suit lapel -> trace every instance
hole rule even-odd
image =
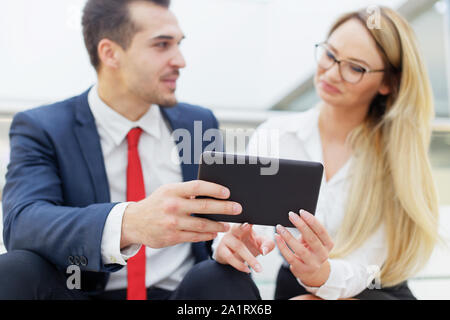
[[[78,97],[76,108],[76,118],[77,122],[74,129],[80,148],[87,165],[95,191],[96,201],[99,203],[106,202],[110,202],[109,186],[99,136],[95,122],[88,103],[89,90]],[[191,138],[194,139],[193,126],[193,121],[181,116],[180,108],[176,106],[171,108],[163,107],[160,108],[162,114],[169,124],[172,130],[185,129],[189,131]],[[190,163],[181,162],[181,168],[183,181],[188,181],[197,179],[198,166],[195,162]],[[191,155],[194,151],[194,142],[192,139],[191,143]],[[174,141],[177,146],[179,151],[181,151],[179,141]]]
[[[107,179],[103,155],[100,142],[100,138],[97,129],[94,118],[90,110],[88,102],[88,91],[79,96],[76,106],[76,116],[77,122],[74,129],[80,148],[87,165],[95,192],[95,196],[97,203],[106,203],[110,202],[109,184]]]
[[[162,107],[160,109],[163,115],[171,127],[173,131],[177,129],[185,129],[189,131],[191,139],[191,155],[194,155],[194,120],[187,114],[182,114],[179,106],[170,108]],[[209,259],[212,255],[211,245],[212,241],[205,243],[207,242],[192,243],[192,252],[196,263]],[[198,175],[198,164],[195,163],[189,164],[181,162],[181,168],[183,177],[183,181],[188,181],[197,179]],[[179,153],[181,151],[180,144],[174,141],[177,145]],[[194,157],[191,156],[191,162]]]
[[[182,116],[179,106],[169,108],[167,107],[160,107],[161,112],[166,120],[167,120],[173,131],[180,129],[185,129],[189,131],[191,139],[191,155],[195,154],[194,153],[194,142],[193,121],[189,121],[186,117],[186,115]],[[198,165],[191,160],[192,164],[181,162],[181,168],[183,177],[183,181],[188,181],[197,179]],[[179,142],[174,140],[174,142],[177,146],[180,153],[181,149]]]

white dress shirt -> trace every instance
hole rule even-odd
[[[130,121],[106,105],[99,97],[96,85],[90,91],[88,97],[89,105],[94,116],[100,139],[110,191],[111,201],[120,203],[113,208],[107,218],[102,236],[101,251],[104,264],[117,264],[126,265],[126,260],[139,252],[140,246],[131,246],[125,250],[120,250],[121,227],[123,214],[128,203],[126,197],[126,176],[128,157],[128,145],[126,137],[129,131],[135,127],[139,127],[143,130],[138,147],[143,173],[146,195],[148,196],[163,184],[182,182],[181,165],[171,160],[172,153],[176,146],[171,134],[170,128],[163,117],[158,106],[152,105],[147,113],[135,122]],[[146,248],[146,287],[154,286],[168,290],[174,290],[194,263],[190,242],[160,249]],[[111,274],[105,290],[125,289],[127,285],[127,268],[125,267],[120,270]]]
[[[305,112],[301,112],[293,116],[280,116],[270,119],[258,127],[249,142],[247,154],[287,159],[323,162],[321,142],[318,124],[320,109],[316,107]],[[318,288],[307,287],[299,281],[308,291],[324,299],[336,299],[353,297],[368,287],[376,275],[376,270],[381,267],[387,256],[387,247],[383,225],[358,249],[342,259],[329,259],[331,270],[329,277],[325,284]],[[335,239],[344,216],[351,171],[352,157],[328,182],[323,175],[315,216],[327,230],[333,240]],[[274,228],[270,227],[255,226],[255,231],[273,235]],[[300,234],[296,228],[287,228],[296,238]],[[213,250],[215,250],[223,235],[222,233],[213,243]],[[278,139],[272,139],[278,135]]]

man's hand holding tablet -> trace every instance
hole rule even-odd
[[[241,204],[228,200],[230,193],[229,189],[220,185],[210,182],[197,180],[188,182],[168,184],[157,189],[148,197],[138,202],[133,202],[128,205],[123,215],[120,249],[124,248],[134,244],[142,244],[152,248],[162,248],[186,242],[195,242],[208,241],[214,239],[218,232],[225,232],[229,230],[229,224],[215,221],[198,216],[192,216],[191,212],[227,215],[236,215],[241,213]],[[200,196],[204,196],[209,199],[195,199]]]

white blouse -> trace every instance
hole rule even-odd
[[[295,115],[280,116],[272,118],[259,126],[250,140],[247,150],[247,154],[262,156],[287,159],[323,162],[321,142],[318,124],[320,109],[316,107],[305,112],[301,112]],[[367,288],[374,288],[373,281],[378,284],[379,271],[387,256],[387,247],[384,227],[382,225],[361,247],[342,259],[329,259],[331,271],[328,279],[325,284],[318,288],[307,287],[299,281],[308,291],[323,299],[333,299],[350,298],[360,293]],[[323,175],[315,216],[326,229],[334,241],[343,219],[351,174],[352,157],[328,182]],[[267,227],[255,226],[254,231],[267,233]],[[298,230],[294,228],[288,229],[295,237],[299,236]],[[221,237],[217,237],[213,247],[216,248]],[[272,236],[274,228],[270,227]]]

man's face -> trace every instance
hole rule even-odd
[[[178,102],[175,96],[176,82],[180,74],[179,70],[184,68],[186,64],[179,47],[184,36],[173,13],[166,8],[142,1],[130,4],[130,17],[139,30],[134,36],[130,45],[126,51],[120,50],[119,57],[119,70],[122,81],[128,91],[149,104],[155,104],[168,107],[173,106]]]

